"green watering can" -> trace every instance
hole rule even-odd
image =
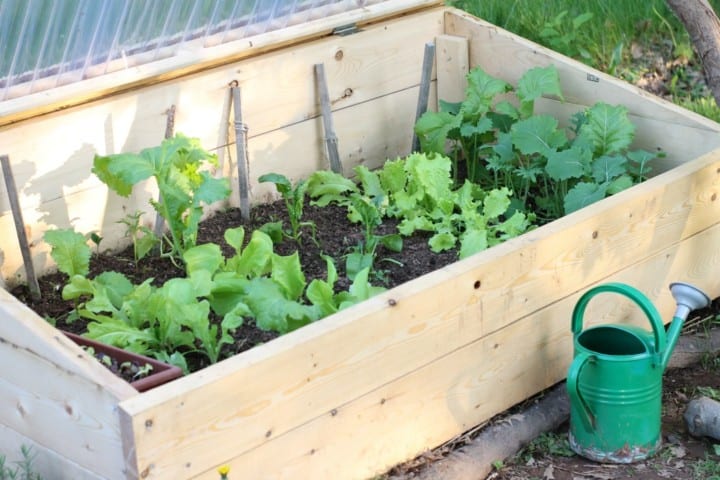
[[[667,333],[656,307],[638,290],[622,283],[608,283],[593,288],[584,294],[575,306],[572,317],[572,330],[574,337],[574,359],[568,371],[567,386],[570,402],[570,421],[569,442],[573,451],[584,457],[595,461],[613,463],[630,463],[644,459],[654,454],[660,446],[662,377],[678,338],[683,324],[690,311],[708,306],[711,300],[699,289],[684,283],[671,283],[670,289],[678,307]],[[583,316],[588,302],[598,293],[616,293],[629,298],[644,312],[652,327],[652,333],[637,327],[613,324],[597,326],[583,330]]]

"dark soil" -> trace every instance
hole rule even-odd
[[[346,209],[330,205],[322,208],[306,205],[303,214],[303,221],[313,222],[316,226],[316,239],[321,248],[312,241],[310,228],[304,230],[301,239],[301,248],[292,238],[275,245],[275,252],[287,256],[296,250],[300,251],[302,267],[308,284],[313,278],[326,278],[326,264],[320,254],[325,254],[334,258],[340,276],[335,288],[342,290],[347,289],[350,283],[344,276],[344,255],[363,239],[361,227],[348,221]],[[404,239],[402,252],[395,253],[379,247],[374,275],[369,279],[372,284],[391,288],[451,263],[457,260],[457,251],[450,251],[437,254],[430,251],[427,236],[417,235]],[[161,285],[168,279],[184,275],[184,271],[165,258],[150,255],[135,264],[132,247],[116,253],[96,254],[91,258],[89,278],[93,277],[104,271],[116,271],[124,274],[136,284],[153,277],[155,285]],[[226,257],[235,253],[223,240],[223,233],[229,228],[244,226],[246,231],[246,241],[250,236],[250,232],[271,221],[282,221],[288,229],[287,212],[284,202],[278,201],[253,207],[249,221],[243,222],[239,209],[231,209],[218,213],[201,223],[198,236],[198,243],[213,242],[221,246]],[[11,292],[44,318],[53,319],[58,328],[76,333],[84,333],[87,324],[82,318],[69,324],[66,320],[74,305],[62,299],[61,292],[68,278],[62,272],[40,277],[41,301],[33,301],[26,286],[18,286]],[[247,320],[234,334],[235,344],[224,347],[223,357],[229,357],[275,338],[279,334],[257,328],[252,320]],[[206,358],[199,354],[187,354],[187,359],[191,372],[208,366]],[[378,234],[395,233],[394,224],[388,221],[377,229]]]
[[[153,373],[151,366],[129,361],[121,362],[117,359],[107,353],[95,351],[92,347],[83,347],[87,352],[95,357],[99,362],[105,366],[116,375],[129,383],[142,379]]]

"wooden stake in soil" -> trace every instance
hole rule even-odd
[[[171,138],[174,134],[175,113],[176,109],[175,105],[171,105],[171,107],[165,112],[167,116],[166,124],[166,128],[164,136],[165,140]],[[164,219],[159,212],[156,212],[156,215],[153,232],[159,240],[162,236],[164,228]],[[162,198],[160,194],[158,196],[158,203],[162,202]]]
[[[325,136],[325,140],[330,166],[333,172],[343,175],[343,168],[339,156],[337,144],[338,140],[334,130],[332,115],[324,67],[323,63],[313,65],[320,99],[321,111]]]
[[[21,210],[17,194],[16,186],[7,155],[0,155],[0,161],[2,169],[17,235],[20,247],[29,287],[32,299],[38,301],[41,296],[39,286],[32,261],[31,254]]]
[[[237,162],[239,189],[240,205],[241,217],[245,220],[250,219],[249,191],[248,172],[247,141],[247,137],[248,127],[242,120],[241,91],[236,81],[232,83],[231,90],[233,98],[234,112],[234,124],[236,139]]]
[[[435,47],[434,43],[425,43],[424,55],[418,99],[415,122],[427,111],[432,71],[435,54]],[[413,129],[412,151],[416,152],[420,151],[420,146],[419,139]]]

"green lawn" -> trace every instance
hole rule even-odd
[[[644,49],[666,50],[670,56],[683,62],[685,58],[689,66],[676,68],[669,83],[673,95],[672,100],[683,106],[720,122],[720,113],[708,91],[693,84],[685,78],[687,70],[698,66],[687,32],[663,0],[629,1],[601,0],[451,0],[447,3],[455,6],[497,25],[606,72],[632,82],[641,76],[647,66],[642,64],[642,59],[632,55],[633,44]],[[709,0],[716,11],[720,11],[720,0]]]

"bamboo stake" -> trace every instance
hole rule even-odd
[[[235,81],[231,87],[233,99],[234,113],[234,124],[236,139],[237,163],[241,218],[248,221],[250,217],[249,192],[248,172],[247,137],[248,127],[242,120],[241,89]]]
[[[28,284],[32,299],[36,301],[40,299],[41,295],[39,286],[32,261],[30,249],[17,193],[15,181],[11,169],[8,155],[0,155],[0,160],[14,222],[26,273]]]
[[[171,105],[171,107],[165,112],[167,116],[166,124],[166,128],[164,138],[167,139],[171,138],[174,134],[175,113],[176,109],[176,105]],[[162,236],[164,228],[164,219],[159,212],[156,212],[155,222],[153,231],[156,236],[159,240]],[[160,193],[158,197],[159,204],[162,200]]]
[[[427,111],[432,70],[435,54],[435,47],[434,43],[425,43],[424,55],[418,99],[415,122]],[[420,151],[420,142],[413,128],[412,151],[416,152]]]
[[[323,63],[313,65],[319,92],[322,118],[325,135],[325,140],[329,162],[332,171],[336,173],[343,174],[343,168],[339,157],[338,148],[338,139],[335,133],[333,124],[332,115],[324,67]]]

